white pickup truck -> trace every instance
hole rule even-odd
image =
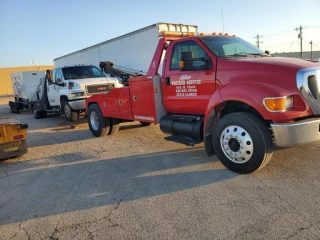
[[[74,121],[78,119],[80,113],[85,111],[85,98],[87,98],[94,94],[101,93],[108,93],[113,88],[122,86],[116,78],[108,77],[98,68],[96,66],[88,65],[77,65],[79,66],[60,67],[51,71],[49,70],[46,71],[46,77],[40,81],[36,94],[37,101],[31,102],[31,107],[33,114],[36,119],[46,117],[47,113],[60,112],[65,115],[66,119],[70,121]]]

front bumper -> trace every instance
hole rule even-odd
[[[74,110],[84,110],[86,107],[85,103],[85,99],[79,99],[81,100],[77,100],[69,101],[69,103],[70,107]]]
[[[316,141],[320,140],[320,118],[315,118],[311,119],[308,119],[292,123],[280,124],[277,123],[271,124],[275,140],[275,144],[280,147],[289,147],[297,145]]]

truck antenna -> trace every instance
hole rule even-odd
[[[223,11],[223,7],[221,8],[222,12],[222,22],[223,32],[224,34],[224,20]]]

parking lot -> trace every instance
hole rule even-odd
[[[320,174],[319,143],[312,144],[275,151],[273,159],[263,170],[250,175],[238,175],[228,170],[214,157],[208,158],[205,153],[203,144],[190,147],[164,140],[165,135],[161,133],[157,125],[143,127],[137,122],[123,124],[117,135],[94,139],[89,130],[85,119],[72,123],[57,115],[36,121],[30,111],[19,114],[11,114],[8,105],[9,98],[0,98],[0,116],[15,118],[28,123],[28,153],[20,157],[0,162],[0,239],[320,239]]]

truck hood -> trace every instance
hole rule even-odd
[[[260,82],[264,84],[274,84],[280,87],[294,89],[296,89],[296,79],[297,71],[304,68],[319,67],[320,69],[320,62],[314,62],[306,60],[294,58],[276,57],[262,57],[257,57],[240,58],[224,59],[218,59],[217,70],[217,78],[222,85],[232,81],[249,81]]]

